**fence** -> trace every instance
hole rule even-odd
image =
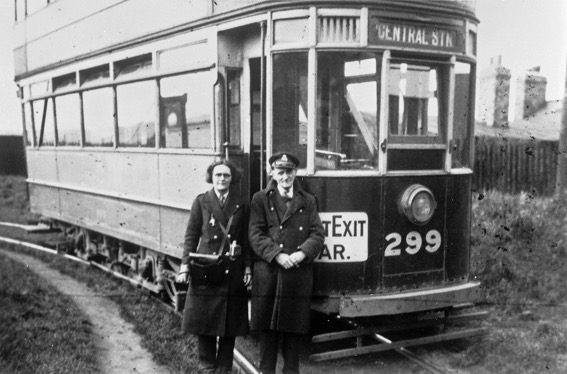
[[[559,145],[558,141],[542,141],[508,138],[484,137],[475,137],[475,153],[473,183],[473,188],[478,191],[496,190],[514,194],[523,191],[539,195],[552,195],[555,190]]]
[[[26,168],[24,148],[22,136],[0,135],[0,175],[19,175],[26,176]]]

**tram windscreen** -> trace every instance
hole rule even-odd
[[[407,62],[403,61],[391,61],[388,77],[389,113],[389,140],[396,143],[444,143],[444,126],[446,122],[442,116],[443,111],[441,107],[445,91],[446,79],[445,69],[438,66],[422,63]]]
[[[340,52],[319,53],[318,60],[317,104],[316,151],[316,168],[324,170],[357,169],[376,169],[378,142],[378,108],[379,89],[378,78],[380,70],[381,55],[372,53]]]

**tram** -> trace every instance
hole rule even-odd
[[[478,298],[480,286],[470,275],[470,225],[477,24],[473,2],[461,0],[271,0],[194,1],[124,0],[85,1],[69,0],[16,0],[15,78],[21,100],[31,210],[49,219],[68,235],[78,253],[95,258],[136,279],[150,289],[177,298],[174,280],[181,258],[183,237],[192,200],[206,188],[204,169],[218,156],[228,157],[244,170],[240,191],[250,196],[266,184],[267,158],[278,151],[292,152],[302,161],[297,175],[304,188],[315,195],[326,233],[325,247],[316,262],[314,311],[351,318],[392,315],[447,308]]]

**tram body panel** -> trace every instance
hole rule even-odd
[[[471,175],[440,175],[438,176],[358,177],[347,179],[305,178],[304,182],[317,197],[320,210],[325,214],[335,214],[338,220],[326,223],[327,239],[323,252],[315,266],[315,309],[328,313],[340,313],[347,315],[389,314],[439,308],[451,302],[469,300],[478,296],[478,286],[468,282],[469,266],[469,218],[470,206],[465,191],[470,191]],[[398,208],[402,193],[409,187],[416,184],[423,185],[432,191],[436,201],[436,210],[430,221],[423,225],[411,224]],[[367,243],[357,248],[349,248],[339,245],[340,253],[328,243],[329,236],[351,235],[355,234],[354,224],[344,221],[356,211],[366,214],[368,231]],[[364,261],[344,261],[346,256],[354,251],[367,251]],[[424,290],[421,294],[415,290]]]

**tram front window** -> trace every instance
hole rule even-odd
[[[378,79],[380,68],[381,55],[370,53],[356,53],[331,52],[318,54],[317,108],[318,112],[316,132],[316,167],[321,170],[358,169],[376,169],[378,142],[378,108],[379,88]]]
[[[297,155],[300,161],[300,167],[305,167],[307,163],[307,76],[308,63],[307,52],[276,54],[273,60],[273,69],[274,73],[273,84],[273,152],[291,152]]]
[[[413,63],[401,61],[394,61],[390,64],[388,85],[389,103],[389,122],[390,140],[403,143],[415,142],[444,143],[444,118],[442,118],[442,106],[445,89],[447,83],[445,71],[442,67],[430,65],[425,63]]]

